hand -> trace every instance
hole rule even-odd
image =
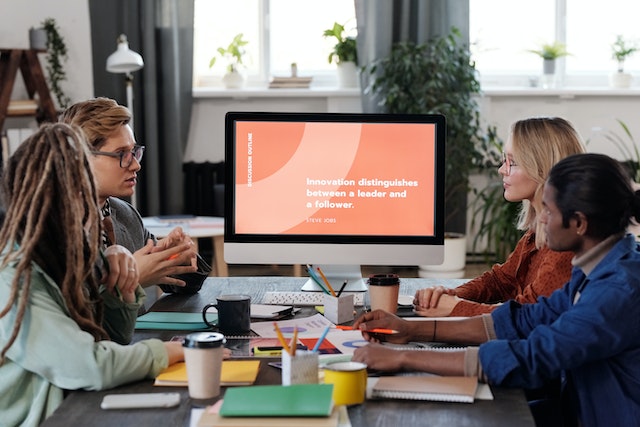
[[[376,310],[372,312],[365,313],[356,320],[353,325],[353,329],[360,329],[364,338],[369,341],[374,342],[379,342],[381,337],[387,342],[398,343],[405,343],[411,340],[412,336],[409,322],[402,319],[395,315],[382,310]],[[375,329],[375,328],[392,329],[399,332],[395,334],[388,335],[372,334],[365,331]]]
[[[414,311],[419,315],[425,317],[445,317],[450,316],[453,309],[458,303],[462,299],[458,297],[445,294],[439,294],[439,300],[436,307],[428,308],[424,308],[420,306],[416,305]]]
[[[391,372],[403,369],[402,362],[403,358],[399,357],[399,351],[385,347],[379,344],[374,343],[356,349],[352,357],[352,361],[363,363],[367,365],[367,369]]]
[[[416,310],[423,309],[427,309],[434,308],[438,307],[439,302],[442,295],[456,295],[455,289],[447,288],[441,286],[437,286],[418,290],[415,295],[413,303]]]
[[[102,278],[102,282],[110,293],[114,293],[116,286],[121,295],[124,302],[129,303],[135,302],[136,298],[135,291],[139,283],[139,276],[138,267],[135,259],[129,250],[122,246],[118,245],[111,245],[104,251],[104,255],[107,260],[108,267],[108,274]]]
[[[196,254],[193,243],[189,240],[182,243],[165,248],[155,246],[152,240],[149,240],[145,246],[137,251],[133,254],[137,262],[140,273],[140,283],[143,287],[160,284],[164,284],[181,286],[185,286],[185,282],[169,276],[193,272],[197,271],[196,258]]]
[[[191,243],[193,246],[193,242],[189,236],[185,234],[181,227],[178,226],[171,230],[171,231],[165,238],[159,239],[155,248],[155,251],[162,251],[166,249],[186,243]]]

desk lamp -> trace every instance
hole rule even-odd
[[[125,73],[127,106],[131,114],[130,127],[134,130],[133,109],[133,77],[132,72],[136,71],[142,68],[144,64],[142,56],[136,52],[129,49],[128,41],[125,34],[121,34],[117,40],[117,50],[107,58],[106,67],[106,71],[113,73]],[[136,197],[134,192],[131,202],[134,207],[136,207]]]

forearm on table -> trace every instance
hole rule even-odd
[[[458,320],[435,320],[427,321],[427,326],[422,338],[427,341],[441,342],[472,345],[480,344],[495,338],[491,316],[487,314],[488,315],[476,316]]]

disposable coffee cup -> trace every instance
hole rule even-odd
[[[362,363],[349,361],[347,362],[337,362],[329,363],[324,369],[324,382],[327,384],[333,384],[333,400],[336,405],[348,405],[359,404],[364,402],[366,396],[367,378],[367,365]]]
[[[251,297],[248,295],[222,295],[217,297],[217,304],[207,304],[202,311],[204,322],[210,327],[216,327],[207,318],[206,313],[209,308],[216,307],[218,315],[217,325],[219,332],[227,336],[248,334],[251,331],[250,326],[250,315]]]
[[[391,313],[396,313],[397,309],[400,284],[400,280],[397,274],[375,274],[369,276],[368,282],[368,288],[371,310],[381,309]]]
[[[210,399],[216,397],[220,394],[220,380],[224,345],[226,341],[224,335],[214,332],[200,332],[188,334],[183,341],[184,354],[187,372],[188,386],[189,396],[194,399]]]

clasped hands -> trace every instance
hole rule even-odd
[[[145,246],[137,251],[133,254],[137,262],[140,273],[139,283],[144,287],[161,284],[185,286],[185,282],[172,276],[188,273],[197,272],[197,264],[195,246],[190,237],[184,233],[181,227],[176,227],[164,238],[158,240],[157,245],[150,239]]]
[[[446,288],[442,286],[436,286],[416,291],[413,302],[415,312],[421,316],[426,317],[445,317],[450,315],[454,307],[461,299],[456,296],[456,290],[451,288]]]

